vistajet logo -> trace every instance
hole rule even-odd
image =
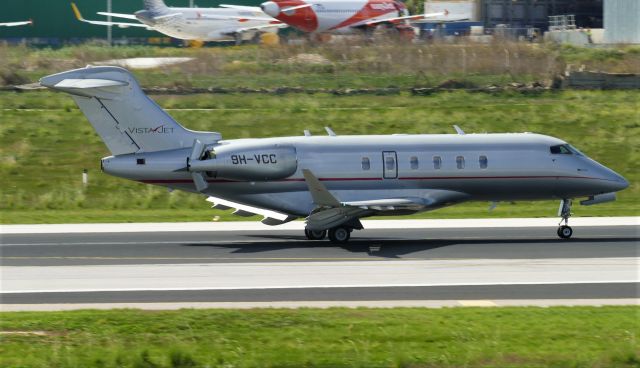
[[[154,128],[148,128],[130,127],[127,129],[129,133],[134,134],[171,134],[175,131],[173,127],[166,127],[164,124]]]

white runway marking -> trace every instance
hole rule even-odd
[[[332,308],[336,307],[355,308],[428,308],[461,307],[524,307],[585,306],[640,305],[640,298],[620,298],[616,299],[538,299],[534,300],[518,299],[473,301],[451,300],[395,300],[381,301],[377,300],[369,301],[285,301],[263,302],[187,302],[165,303],[92,303],[38,304],[0,304],[0,311],[6,312],[17,311],[63,311],[87,309],[98,309],[102,310],[117,309],[170,310],[175,310],[187,308],[206,309],[242,309],[265,308]]]
[[[234,263],[140,265],[117,265],[24,267],[16,266],[0,267],[1,283],[0,292],[5,293],[74,292],[109,291],[180,290],[226,290],[304,288],[402,287],[411,286],[458,286],[559,284],[640,282],[638,265],[640,258],[580,258],[574,259],[500,259],[379,261]]]
[[[109,224],[43,224],[21,225],[0,225],[0,234],[23,234],[84,233],[112,233],[135,232],[196,232],[219,231],[254,231],[303,230],[305,225],[303,221],[295,221],[274,227],[265,225],[256,221],[241,221],[235,222],[201,222],[179,223],[131,223]],[[362,220],[365,229],[403,229],[458,228],[510,228],[533,227],[557,227],[559,219],[555,218],[510,218],[506,219],[494,219],[400,220]],[[571,227],[592,226],[640,226],[640,217],[573,217],[570,221]]]

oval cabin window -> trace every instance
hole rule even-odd
[[[361,166],[362,164],[362,169],[366,171],[366,170],[370,170],[370,161],[368,157],[364,157],[363,156]]]
[[[458,169],[464,169],[465,165],[465,160],[463,156],[457,156],[456,159],[456,164]]]
[[[479,159],[480,168],[482,169],[486,169],[488,165],[488,160],[486,156],[480,156]]]
[[[410,158],[410,166],[412,170],[417,170],[419,167],[419,162],[417,157],[415,156],[414,156]]]

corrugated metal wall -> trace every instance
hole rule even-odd
[[[604,39],[605,43],[640,43],[640,0],[605,0],[604,7],[604,29],[605,27]]]
[[[498,24],[505,24],[515,27],[532,26],[546,30],[548,27],[548,17],[554,15],[562,15],[573,14],[576,18],[576,22],[579,27],[590,28],[602,28],[602,16],[603,0],[481,0],[481,7],[482,19],[486,27],[494,27]],[[640,0],[631,0],[639,2]]]
[[[7,22],[33,19],[34,26],[14,27],[0,27],[0,38],[19,38],[28,37],[72,39],[73,38],[87,38],[106,37],[107,32],[106,27],[88,24],[77,21],[74,16],[70,4],[71,0],[6,0],[1,2],[3,8],[0,12],[0,22]],[[105,20],[106,18],[95,13],[99,11],[106,11],[107,5],[107,0],[74,0],[85,19]],[[112,0],[112,11],[116,13],[132,13],[143,8],[141,0]],[[122,29],[113,26],[113,35],[114,39],[125,36],[132,37],[153,37],[162,36],[159,33],[145,30],[132,28]],[[195,0],[196,5],[203,7],[212,7],[224,3],[230,3],[238,5],[258,5],[263,1],[257,0],[234,0],[230,1],[212,0]],[[185,7],[189,5],[189,0],[165,0],[168,6]],[[118,19],[124,22],[130,22],[125,19]],[[114,17],[113,21],[117,21]]]

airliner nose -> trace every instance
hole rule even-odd
[[[280,8],[279,5],[272,1],[267,1],[269,2],[262,3],[260,7],[261,7],[262,11],[272,17],[277,17],[280,12]]]

